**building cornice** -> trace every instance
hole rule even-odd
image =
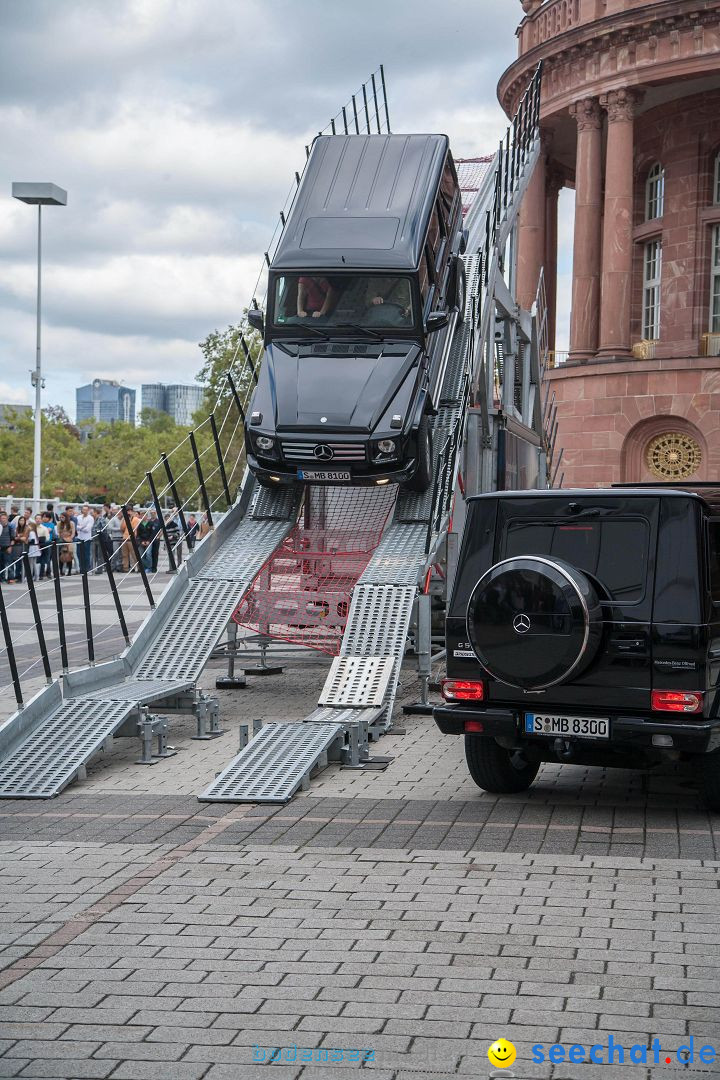
[[[679,76],[690,77],[717,73],[720,54],[720,0],[659,0],[642,7],[571,25],[527,50],[505,71],[498,84],[498,98],[508,115],[512,115],[534,69],[540,61],[544,61],[541,113],[545,117],[567,109],[575,100],[599,95],[612,89],[668,80]],[[544,17],[563,0],[552,0],[523,21],[520,30]]]

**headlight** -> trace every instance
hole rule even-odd
[[[395,452],[396,446],[395,441],[391,439],[382,439],[377,443],[378,450],[382,453],[387,454],[391,454]]]
[[[274,439],[266,436],[258,436],[256,439],[256,445],[258,449],[265,450],[271,450],[274,446]]]

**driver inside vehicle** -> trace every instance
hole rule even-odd
[[[279,325],[299,325],[312,319],[324,327],[347,327],[352,325],[377,328],[410,327],[415,320],[410,278],[401,276],[349,275],[327,277],[302,274],[292,275],[278,275],[275,284],[275,323]]]

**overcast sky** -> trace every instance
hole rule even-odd
[[[516,0],[361,0],[262,0],[2,0],[0,7],[0,369],[0,401],[30,402],[29,368],[34,364],[36,210],[10,198],[11,181],[50,181],[68,189],[68,206],[44,210],[43,365],[47,383],[44,404],[62,404],[74,418],[74,388],[96,377],[115,378],[133,387],[149,381],[193,381],[200,365],[199,340],[236,320],[251,295],[261,258],[295,170],[304,160],[303,146],[381,61],[385,64],[393,131],[447,131],[456,157],[493,151],[506,123],[494,93],[498,76],[516,54],[515,28],[523,13]]]

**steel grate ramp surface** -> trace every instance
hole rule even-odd
[[[193,580],[133,673],[137,679],[194,680],[200,674],[248,584],[222,581]]]
[[[358,657],[346,655],[335,657],[318,702],[319,706],[354,707],[362,708],[382,705],[388,685],[392,677],[395,666],[394,658],[386,656],[362,656]]]
[[[360,579],[358,584],[382,584],[403,586],[416,585],[425,562],[425,551],[427,532],[427,524],[406,524],[394,522],[387,530]]]
[[[203,801],[258,802],[288,802],[299,788],[308,781],[311,770],[322,762],[333,744],[344,739],[344,729],[341,723],[291,723],[264,725],[260,731],[198,798]]]
[[[239,529],[192,579],[193,581],[206,580],[241,582],[249,583],[253,578],[265,560],[283,540],[291,525],[291,521],[283,520],[245,520]]]
[[[90,697],[81,697],[66,701],[36,728],[29,738],[0,764],[0,798],[50,798],[60,793],[75,777],[90,758],[137,707],[136,700],[100,701]]]
[[[193,685],[193,680],[183,679],[178,680],[146,679],[129,679],[119,684],[115,684],[87,693],[76,695],[75,698],[81,697],[87,701],[112,701],[116,700],[131,701],[139,703],[149,703],[179,693]]]
[[[353,593],[348,621],[341,648],[341,655],[360,656],[390,655],[400,660],[403,654],[414,602],[417,590],[413,587],[357,585]]]

